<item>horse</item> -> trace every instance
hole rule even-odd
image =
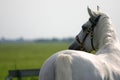
[[[120,80],[120,68],[119,70],[120,62],[120,51],[119,46],[120,48],[118,37],[117,39],[116,33],[112,24],[112,22],[109,16],[106,14],[102,12],[98,11],[92,11],[88,6],[88,12],[90,16],[89,20],[82,26],[82,31],[76,36],[75,40],[69,48],[74,50],[65,50],[55,53],[46,60],[42,66],[39,75],[39,80]],[[87,53],[93,50],[97,50],[96,54]],[[84,50],[88,52],[80,51],[76,51],[79,50]]]

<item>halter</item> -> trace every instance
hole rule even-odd
[[[93,34],[95,26],[96,26],[99,20],[101,15],[100,15],[94,20],[93,21],[90,17],[89,21],[93,24],[92,25],[90,28],[89,27],[86,34],[82,41],[82,43],[80,40],[78,35],[76,36],[76,40],[80,45],[80,50],[85,50],[83,45],[88,35],[90,34],[91,40],[91,45],[93,50],[95,50],[93,43],[93,38],[94,34]]]

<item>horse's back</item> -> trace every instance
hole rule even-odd
[[[70,64],[71,64],[72,75],[71,75],[73,80],[101,80],[100,75],[98,71],[98,67],[97,69],[96,66],[93,66],[97,64],[95,63],[94,62],[95,58],[94,60],[95,55],[89,54],[85,52],[79,51],[67,50],[63,50],[65,51],[61,51],[57,53],[56,53],[46,60],[41,69],[39,77],[40,80],[55,80],[56,78],[56,70],[55,72],[56,68],[56,61],[59,57],[59,55],[64,54],[69,56],[72,58],[69,58],[71,62]]]

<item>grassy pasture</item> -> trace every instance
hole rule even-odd
[[[40,68],[43,63],[49,56],[58,51],[62,50],[67,49],[69,44],[67,43],[24,43],[20,44],[10,43],[9,44],[3,43],[5,44],[0,44],[0,80],[5,80],[5,78],[8,74],[8,70],[23,69],[29,69],[36,68]],[[26,78],[23,80],[33,80],[30,78]]]

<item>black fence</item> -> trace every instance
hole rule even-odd
[[[12,78],[18,78],[18,80],[21,80],[23,76],[24,77],[37,76],[39,76],[40,69],[25,69],[23,70],[9,70],[8,76],[7,76],[6,80],[12,80]]]

